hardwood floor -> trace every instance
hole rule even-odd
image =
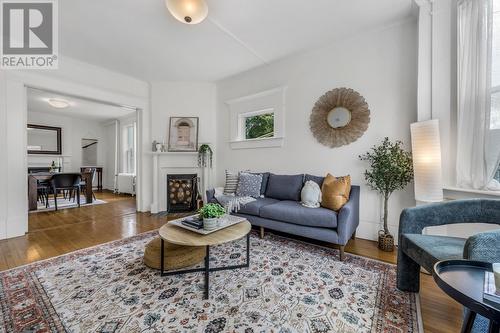
[[[116,195],[109,192],[96,193],[98,199],[106,201],[107,204],[83,207],[79,209],[63,209],[56,212],[29,213],[29,233],[21,237],[0,241],[0,271],[56,256],[84,248],[127,237],[158,228],[170,218],[143,213],[135,213],[135,198],[123,195]],[[421,274],[421,306],[425,332],[434,333],[448,333],[460,331],[462,307],[443,293],[435,284],[431,276]],[[359,239],[350,241],[346,247],[347,252],[395,264],[396,260],[396,252],[387,253],[379,250],[375,242]]]

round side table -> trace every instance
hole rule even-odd
[[[500,329],[500,306],[483,300],[484,280],[485,271],[492,271],[492,265],[489,263],[475,261],[461,260],[446,260],[438,262],[434,265],[433,274],[434,279],[438,286],[448,295],[466,308],[466,312],[461,332],[465,333],[470,332],[477,314],[478,314],[490,320],[489,333],[498,333]]]

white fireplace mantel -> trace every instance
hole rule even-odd
[[[166,189],[167,185],[166,178],[166,174],[181,173],[190,173],[197,174],[201,181],[200,188],[203,197],[206,190],[209,186],[211,177],[211,170],[198,167],[198,152],[151,152],[148,154],[152,155],[153,161],[153,200],[150,209],[152,214],[155,214],[159,212],[166,211],[167,207],[167,196]]]

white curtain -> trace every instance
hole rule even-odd
[[[457,185],[461,187],[479,189],[495,189],[498,184],[493,178],[500,159],[500,144],[494,140],[490,126],[491,100],[492,32],[492,0],[458,0],[458,36],[457,40],[458,52],[458,111],[457,134]]]

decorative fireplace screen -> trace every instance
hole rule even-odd
[[[196,210],[197,196],[197,187],[198,179],[196,174],[171,174],[167,176],[167,213],[190,212]]]

